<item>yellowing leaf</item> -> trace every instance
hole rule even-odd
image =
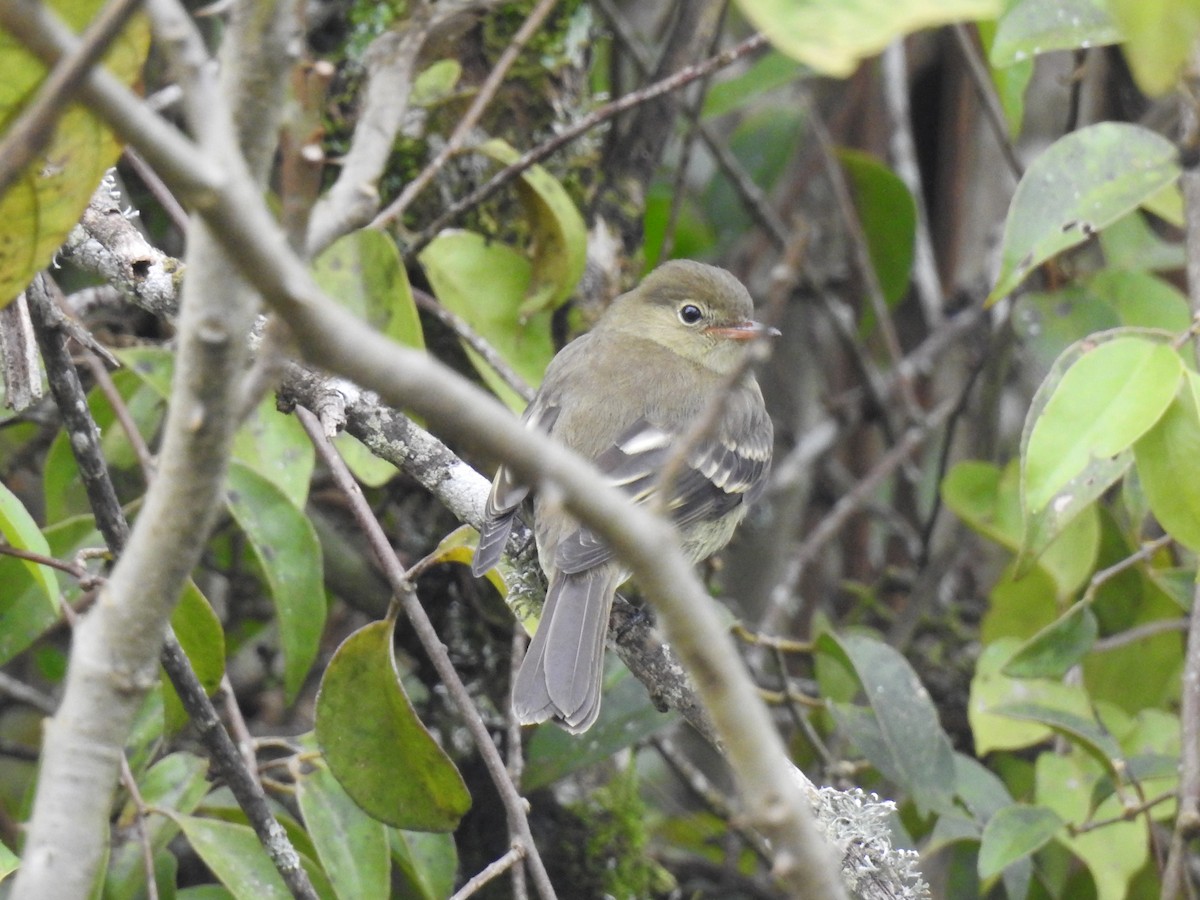
[[[894,39],[912,31],[956,21],[995,18],[1001,7],[999,0],[844,0],[739,0],[738,4],[746,16],[780,50],[826,75],[844,77],[850,75],[861,60],[878,53]]]
[[[47,265],[81,215],[105,172],[117,161],[122,146],[97,117],[84,106],[74,102],[59,118],[52,138],[44,153],[36,158],[0,198],[0,306],[4,306],[22,291],[35,273]],[[7,32],[0,29],[0,125],[6,130],[35,93],[46,72],[45,67]],[[132,19],[104,57],[107,68],[128,85],[138,81],[149,44],[149,27],[141,16]],[[47,4],[75,29],[82,29],[104,4],[99,0],[58,0]]]

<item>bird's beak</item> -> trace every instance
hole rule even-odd
[[[776,337],[781,334],[779,329],[751,320],[725,325],[705,327],[704,333],[717,337],[742,342],[751,340],[761,336]]]

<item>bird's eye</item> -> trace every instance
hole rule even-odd
[[[703,316],[702,310],[697,306],[693,304],[685,304],[679,308],[678,315],[682,323],[689,325],[693,325],[699,322]]]

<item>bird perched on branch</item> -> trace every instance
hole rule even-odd
[[[724,269],[680,259],[658,267],[633,290],[617,298],[591,331],[570,343],[555,356],[523,418],[527,426],[545,432],[590,461],[613,484],[628,492],[635,502],[656,505],[676,524],[686,556],[698,562],[724,546],[765,484],[772,457],[773,431],[757,381],[743,362],[746,342],[773,331],[753,320],[753,301],[740,281]],[[601,539],[558,505],[535,496],[533,510],[538,554],[549,584],[541,620],[513,684],[513,708],[525,725],[553,718],[570,733],[582,733],[594,723],[599,711],[605,639],[614,593],[630,573]],[[516,513],[531,491],[504,466],[496,473],[472,570],[479,576],[495,565],[505,547]],[[694,437],[688,433],[700,419],[717,414]],[[661,479],[668,472],[665,499]]]

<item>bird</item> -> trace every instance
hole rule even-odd
[[[608,482],[626,491],[635,503],[657,505],[677,527],[685,555],[695,563],[722,549],[766,484],[772,460],[773,428],[757,380],[743,361],[748,341],[779,332],[753,320],[753,301],[746,287],[728,270],[691,260],[671,260],[653,270],[635,288],[615,299],[590,331],[567,344],[551,360],[542,383],[523,415],[525,425],[549,435],[594,464]],[[520,724],[553,721],[570,733],[579,734],[591,727],[600,712],[604,648],[614,594],[631,573],[600,537],[565,511],[560,504],[533,491],[533,532],[548,587],[540,621],[513,682],[512,707]],[[533,490],[502,465],[492,482],[472,568],[478,577],[499,562],[516,516]],[[717,418],[694,445],[682,446],[684,437],[723,389],[728,392]],[[659,496],[661,474],[668,465],[673,473],[665,500]]]

